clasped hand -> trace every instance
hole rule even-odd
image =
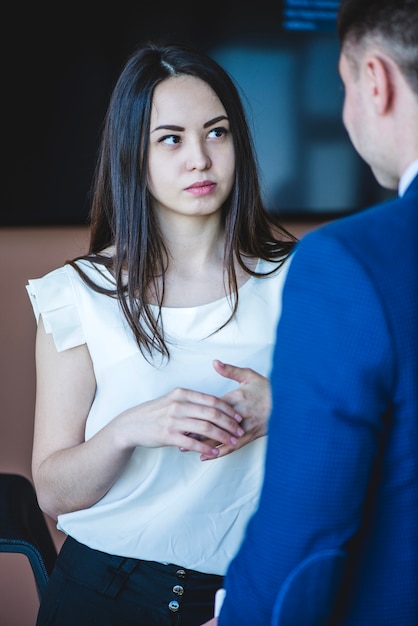
[[[211,446],[210,452],[205,451],[201,453],[201,460],[204,461],[225,456],[267,433],[268,420],[271,410],[271,393],[269,379],[249,368],[241,368],[215,360],[213,364],[216,371],[223,376],[239,383],[239,387],[221,397],[220,401],[228,404],[228,414],[231,408],[235,411],[234,417],[241,426],[235,432],[235,436],[230,437],[229,441],[224,438],[220,440],[202,437],[202,435],[186,431],[185,435],[192,439],[198,440],[206,445]],[[195,449],[189,445],[180,447],[181,451],[186,451]]]
[[[240,383],[238,387],[221,398],[189,389],[177,388],[158,398],[129,409],[119,416],[119,434],[126,444],[121,446],[127,449],[137,446],[151,447],[173,446],[178,447],[181,452],[199,452],[201,460],[205,461],[225,456],[267,433],[267,425],[271,407],[271,397],[270,384],[267,378],[248,368],[241,368],[214,360],[213,365],[218,374]],[[143,418],[138,420],[139,412]]]

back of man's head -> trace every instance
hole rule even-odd
[[[337,21],[338,33],[342,47],[346,52],[350,47],[367,46],[374,42],[390,56],[397,65],[414,92],[418,95],[418,0],[341,0]]]

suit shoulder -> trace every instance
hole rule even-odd
[[[418,193],[412,193],[400,198],[396,198],[390,201],[373,206],[351,215],[339,218],[308,233],[301,238],[302,243],[306,238],[306,245],[326,245],[327,240],[338,240],[341,246],[362,257],[371,257],[376,253],[378,258],[382,255],[387,255],[393,260],[398,254],[405,257],[405,253],[417,256],[418,244]]]

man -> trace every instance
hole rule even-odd
[[[390,626],[418,626],[418,5],[417,0],[342,0],[337,20],[341,51],[339,70],[346,89],[342,120],[357,151],[368,162],[381,186],[398,189],[399,198],[335,221],[305,236],[298,245],[291,262],[283,296],[283,312],[279,324],[272,376],[273,409],[270,421],[264,484],[258,510],[248,525],[246,537],[225,578],[226,597],[218,621],[218,626]],[[216,625],[216,618],[205,625]]]

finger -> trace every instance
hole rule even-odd
[[[236,447],[228,445],[223,444],[218,447],[213,449],[210,453],[203,453],[199,456],[201,461],[206,461],[213,460],[216,458],[221,458],[229,454],[238,449],[238,444]],[[215,449],[217,452],[216,454],[214,453]]]
[[[235,422],[229,418],[224,417],[216,423],[202,419],[197,419],[190,417],[177,420],[177,422],[174,426],[179,436],[176,441],[176,445],[190,449],[190,440],[194,440],[198,442],[203,442],[207,444],[212,441],[217,445],[221,444],[228,444],[235,446],[239,438],[244,435],[244,430]]]
[[[235,437],[241,437],[244,431],[240,425],[242,418],[235,410],[229,407],[233,417],[227,414],[219,408],[219,403],[218,399],[213,397],[210,406],[207,404],[197,404],[193,402],[175,399],[171,401],[169,406],[166,410],[165,415],[166,426],[168,433],[172,435],[179,431],[184,434],[186,432],[201,436],[204,438],[211,438],[223,443],[228,443],[226,438],[229,434]]]
[[[219,454],[219,447],[224,444],[219,444],[219,442],[207,439],[197,439],[188,435],[185,437],[188,442],[178,446],[179,451],[183,453],[188,452],[196,452],[204,455],[209,458],[216,458]]]
[[[220,458],[224,457],[237,450],[243,447],[247,444],[254,440],[254,436],[247,434],[240,438],[235,446],[227,444],[222,445],[217,447],[218,452],[216,455],[203,453],[201,454],[200,459],[202,461],[208,460],[212,460],[215,458]]]
[[[178,402],[185,403],[191,403],[197,406],[203,407],[203,412],[210,408],[228,416],[237,422],[241,422],[242,418],[230,404],[221,398],[215,396],[192,390],[177,388],[170,393],[171,396],[174,403]]]
[[[224,377],[235,381],[239,383],[242,383],[246,381],[248,376],[248,368],[243,368],[229,364],[226,364],[216,358],[213,362],[214,369],[218,372],[217,373]]]
[[[212,449],[219,448],[226,444],[222,444],[212,439],[204,439],[199,436],[195,435],[191,433],[184,433],[188,435],[187,436],[196,438],[197,437],[200,441],[204,441],[205,444],[209,445]],[[188,451],[186,448],[182,447],[178,449],[183,452]],[[234,446],[231,447],[234,448]]]

